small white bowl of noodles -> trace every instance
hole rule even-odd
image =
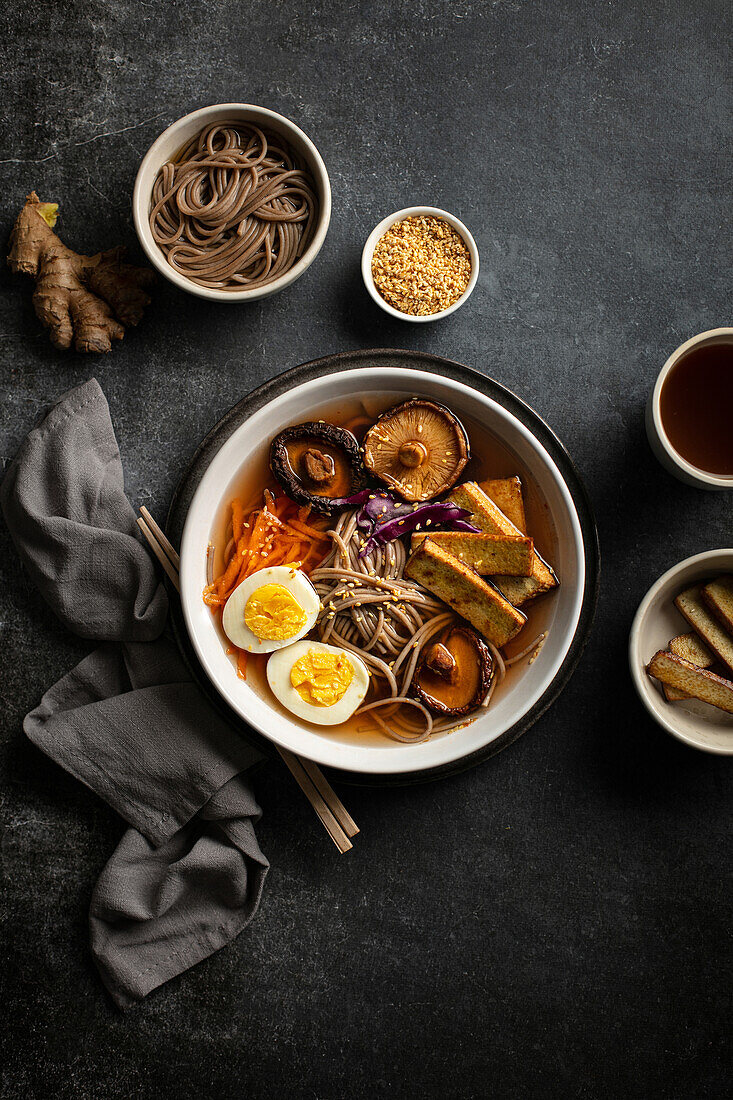
[[[323,245],[330,221],[331,193],[328,172],[315,145],[298,126],[283,116],[265,108],[248,104],[228,103],[202,108],[174,122],[157,138],[141,162],[133,191],[133,217],[138,238],[151,264],[177,288],[214,302],[246,302],[266,297],[294,283],[310,266]]]
[[[583,532],[575,502],[559,467],[531,429],[497,400],[439,372],[441,360],[434,360],[435,372],[410,369],[415,353],[370,352],[345,355],[360,366],[328,373],[317,363],[301,369],[294,384],[286,374],[278,392],[245,418],[210,459],[188,507],[181,540],[180,593],[186,632],[205,675],[237,715],[275,744],[324,765],[367,774],[405,774],[449,766],[482,752],[540,714],[552,696],[552,686],[559,680],[588,628],[579,621],[586,599],[586,571]],[[528,628],[546,638],[531,665],[529,656],[508,670],[489,707],[469,722],[416,743],[401,743],[372,731],[362,732],[357,716],[338,726],[317,726],[288,712],[268,689],[267,681],[248,665],[246,681],[238,677],[216,617],[202,599],[207,582],[207,546],[221,546],[225,533],[227,511],[233,498],[256,499],[267,476],[271,439],[285,428],[308,421],[365,416],[371,421],[388,406],[418,396],[441,403],[459,417],[482,452],[490,445],[497,476],[520,475],[532,516],[543,521],[535,529],[539,549],[551,562],[561,581],[555,592],[537,601]]]

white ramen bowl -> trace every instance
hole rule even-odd
[[[229,103],[202,108],[183,117],[169,126],[155,141],[143,158],[136,177],[133,194],[133,220],[140,243],[148,259],[161,275],[180,289],[201,298],[224,303],[240,303],[265,298],[291,285],[302,275],[316,258],[325,240],[331,217],[331,191],[329,177],[323,160],[314,144],[299,127],[282,115],[262,107],[249,104]],[[201,286],[176,271],[167,261],[164,253],[154,240],[148,221],[153,185],[161,167],[175,156],[184,144],[209,124],[230,119],[253,124],[281,135],[306,164],[314,178],[319,204],[316,229],[308,247],[297,263],[280,277],[259,288],[230,291],[218,290]]]
[[[553,459],[524,425],[492,399],[463,384],[438,375],[407,369],[365,368],[324,375],[297,386],[260,408],[231,435],[211,461],[191,501],[182,537],[180,578],[182,607],[191,642],[206,674],[227,702],[246,722],[278,745],[327,766],[364,773],[385,774],[417,772],[452,763],[486,747],[521,720],[549,688],[568,653],[580,618],[585,582],[585,559],[581,528],[573,500]],[[252,685],[239,679],[210,609],[203,603],[202,592],[206,583],[206,548],[215,535],[223,501],[228,500],[248,465],[263,463],[273,436],[287,426],[330,415],[339,404],[356,398],[379,407],[418,395],[441,401],[461,417],[474,421],[494,437],[516,458],[516,470],[528,486],[532,482],[550,516],[554,534],[554,546],[543,547],[560,578],[560,587],[542,600],[542,629],[548,630],[547,640],[531,666],[526,661],[512,673],[486,711],[464,727],[415,745],[407,745],[372,735],[360,743],[356,735],[299,721]]]
[[[733,716],[697,700],[667,701],[659,683],[648,676],[645,670],[646,665],[658,650],[666,650],[670,640],[678,634],[690,632],[692,628],[673,604],[675,597],[693,584],[733,571],[733,549],[725,548],[701,553],[681,561],[661,576],[649,590],[639,606],[631,628],[629,644],[629,660],[631,676],[638,695],[648,712],[660,726],[680,741],[704,751],[724,755],[733,755]]]

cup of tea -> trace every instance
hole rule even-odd
[[[733,328],[718,328],[701,333],[679,346],[669,357],[660,371],[646,406],[646,429],[649,442],[656,457],[667,470],[683,482],[704,489],[733,489]]]

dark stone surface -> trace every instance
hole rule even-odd
[[[28,189],[62,203],[61,231],[66,241],[87,252],[122,241],[136,250],[128,200],[138,161],[162,127],[195,106],[230,99],[266,104],[294,118],[317,141],[331,174],[335,202],[331,232],[315,267],[288,292],[248,308],[210,306],[161,286],[143,324],[102,360],[55,352],[34,318],[28,282],[2,271],[2,456],[10,457],[44,403],[94,372],[108,395],[132,501],[163,515],[180,470],[209,426],[248,389],[290,365],[347,347],[398,346],[428,349],[490,373],[530,402],[562,437],[586,478],[597,511],[606,571],[594,636],[579,670],[560,700],[526,737],[487,765],[438,785],[406,790],[350,790],[347,798],[363,832],[352,854],[338,858],[285,773],[274,767],[258,779],[265,816],[259,835],[273,865],[259,917],[237,942],[123,1016],[110,1007],[90,963],[85,925],[89,891],[124,827],[112,812],[23,741],[19,724],[45,688],[88,650],[50,618],[2,534],[3,1000],[2,1058],[5,1097],[345,1097],[378,1096],[719,1097],[728,1093],[729,1067],[731,761],[697,753],[671,740],[645,717],[628,681],[625,646],[633,610],[653,579],[684,555],[730,542],[730,498],[683,488],[656,466],[643,437],[642,408],[655,372],[682,338],[730,320],[729,217],[731,172],[729,6],[721,0],[696,3],[434,3],[337,5],[274,2],[158,4],[88,0],[61,6],[42,1],[7,5],[1,16],[3,224],[7,233]],[[363,240],[377,219],[399,206],[425,201],[454,210],[473,230],[483,259],[480,282],[469,305],[444,323],[413,328],[385,318],[363,292],[357,264]]]

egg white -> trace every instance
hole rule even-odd
[[[365,664],[358,656],[339,647],[312,640],[303,640],[272,654],[267,663],[267,678],[269,686],[280,703],[298,717],[319,725],[335,725],[347,720],[361,704],[368,690],[370,674]],[[338,655],[344,654],[352,664],[354,675],[344,695],[333,705],[325,707],[311,704],[304,700],[291,684],[290,675],[293,665],[311,649]]]
[[[268,653],[289,646],[305,636],[315,625],[320,609],[320,598],[307,576],[298,570],[287,566],[275,566],[262,569],[244,579],[227,600],[222,617],[222,626],[228,638],[236,646],[251,653]],[[269,584],[279,584],[288,590],[306,613],[306,622],[298,632],[285,639],[260,639],[246,625],[244,617],[245,607],[250,596],[259,588]]]

